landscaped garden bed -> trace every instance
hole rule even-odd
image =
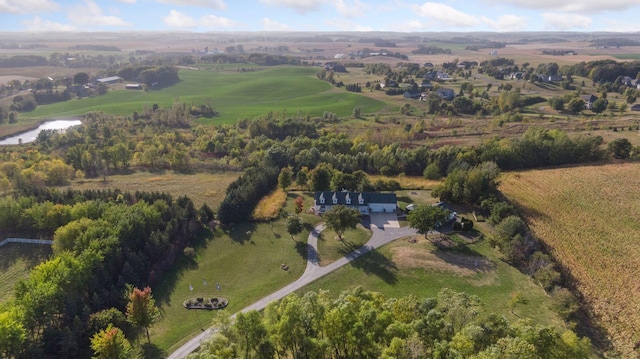
[[[203,309],[208,310],[221,309],[225,308],[228,304],[228,300],[226,298],[208,297],[199,297],[195,298],[191,298],[187,299],[183,302],[183,306],[188,309]]]

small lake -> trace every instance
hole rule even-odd
[[[52,121],[48,121],[42,124],[36,129],[25,132],[0,140],[0,145],[15,145],[20,143],[20,139],[23,143],[27,143],[35,141],[37,137],[42,130],[64,130],[74,126],[81,125],[81,120],[54,120]]]

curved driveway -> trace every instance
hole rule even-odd
[[[319,233],[325,228],[325,224],[318,224],[310,233],[308,237],[307,248],[307,265],[305,271],[302,276],[295,281],[275,292],[242,309],[241,312],[246,312],[252,310],[261,310],[265,308],[269,302],[280,299],[325,275],[347,264],[351,261],[375,249],[396,239],[416,234],[416,230],[408,227],[393,228],[371,225],[372,235],[369,241],[362,247],[348,254],[344,257],[330,264],[323,267],[319,266],[317,248],[317,244]],[[211,335],[211,329],[207,329],[183,345],[171,354],[168,358],[173,359],[183,358],[199,348],[201,342]]]

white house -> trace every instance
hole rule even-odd
[[[378,212],[386,212],[395,213],[397,205],[397,198],[395,193],[358,192],[342,191],[320,191],[315,193],[314,198],[314,209],[316,213],[323,213],[329,210],[336,205],[342,205],[355,208],[359,210],[361,214],[366,214]]]

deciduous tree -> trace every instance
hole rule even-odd
[[[297,216],[292,216],[287,220],[286,224],[287,232],[290,234],[292,239],[294,239],[294,236],[300,233],[301,233],[304,228],[302,223],[299,217]]]
[[[340,205],[336,205],[324,213],[324,217],[327,227],[333,230],[338,234],[338,238],[341,240],[345,231],[351,229],[355,229],[360,222],[360,212],[356,209]]]
[[[128,359],[132,351],[132,347],[130,343],[126,338],[123,332],[119,328],[109,325],[108,327],[95,334],[91,339],[91,347],[95,354],[94,358],[99,359]]]
[[[425,234],[425,236],[439,224],[444,223],[449,214],[447,210],[438,206],[433,206],[425,205],[423,206],[419,206],[410,212],[407,217],[410,227],[415,228],[418,233]]]
[[[155,301],[152,295],[150,287],[146,287],[142,290],[135,288],[128,294],[129,301],[126,313],[128,321],[136,326],[141,326],[145,328],[147,339],[150,344],[149,328],[160,318],[160,311],[155,305]]]

